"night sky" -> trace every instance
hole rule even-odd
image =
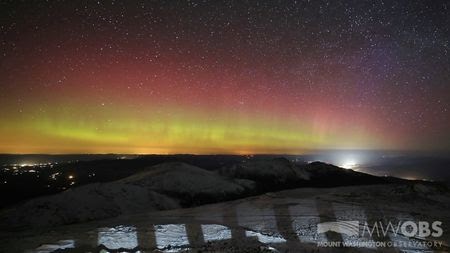
[[[300,153],[320,149],[450,150],[450,63],[449,52],[450,3],[446,1],[363,1],[174,1],[0,1],[0,153],[237,153]]]

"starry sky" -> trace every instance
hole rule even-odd
[[[382,0],[324,1],[208,1],[204,0],[176,1],[34,1],[0,0],[0,153],[141,153],[246,154],[279,153],[299,154],[319,149],[450,150],[450,70],[449,49],[450,5],[448,1],[386,1]]]

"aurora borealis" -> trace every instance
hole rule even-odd
[[[449,3],[445,1],[196,1],[2,1],[0,5],[1,20],[0,33],[0,153],[178,153],[211,154],[302,153],[309,150],[326,149],[450,150],[450,118]]]

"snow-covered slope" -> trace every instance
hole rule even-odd
[[[450,215],[450,193],[447,189],[421,183],[400,185],[395,184],[328,188],[305,188],[283,191],[226,202],[191,208],[151,212],[122,216],[111,219],[75,225],[63,226],[42,233],[31,230],[15,232],[7,232],[0,230],[0,252],[14,253],[19,252],[41,253],[60,252],[136,252],[300,252],[449,252],[450,237],[449,233]],[[421,221],[431,222],[441,220],[443,232],[441,236],[433,236],[421,237],[404,235],[398,227],[402,222],[417,223]],[[331,230],[326,232],[319,229],[332,222],[342,224],[355,223],[359,235],[349,235]],[[367,223],[369,229],[375,223],[384,227],[392,222],[392,227],[383,232],[368,233],[365,229]],[[343,247],[327,245],[332,242],[338,242],[353,246]]]
[[[217,173],[209,171],[190,165],[183,163],[165,163],[156,166],[151,170],[131,176],[120,181],[129,184],[147,188],[164,194],[194,198],[200,195],[218,198],[220,199],[225,198],[230,195],[239,195],[254,188],[254,183],[249,180],[235,180],[223,177]]]
[[[234,180],[223,177],[216,173],[183,163],[167,163],[151,167],[145,172],[137,174],[121,180],[107,183],[98,183],[74,188],[52,196],[46,196],[31,200],[0,213],[0,229],[16,229],[31,226],[50,226],[82,222],[118,216],[119,215],[146,211],[172,209],[188,205],[199,204],[214,201],[227,200],[241,196],[254,188],[254,183],[248,180]]]
[[[283,185],[287,183],[297,183],[304,180],[309,180],[310,174],[305,170],[297,166],[284,158],[275,158],[277,159],[265,160],[260,160],[246,161],[230,167],[221,168],[220,173],[229,177],[247,179],[271,186],[278,185]]]
[[[105,183],[98,183],[77,187],[55,195],[42,197],[34,199],[0,212],[0,229],[6,230],[59,225],[77,223],[114,217],[119,215],[196,206],[207,203],[214,203],[284,189],[319,185],[330,186],[378,183],[383,183],[386,179],[355,172],[330,165],[321,163],[314,163],[301,168],[283,157],[278,159],[246,161],[234,166],[222,168],[218,171],[210,171],[183,163],[166,163],[153,166],[142,172],[117,181]]]

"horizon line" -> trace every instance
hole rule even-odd
[[[304,152],[298,153],[230,153],[166,153],[115,153],[111,152],[105,153],[47,153],[0,153],[0,155],[56,155],[54,156],[63,155],[126,155],[135,156],[158,155],[162,156],[164,155],[168,156],[177,155],[208,156],[220,155],[237,156],[268,156],[272,155],[289,156],[304,155],[315,154],[325,152],[391,152],[418,153],[434,153],[441,154],[443,153],[450,154],[450,150],[423,150],[413,149],[409,150],[391,149],[356,149],[346,148],[344,149],[312,149]]]

